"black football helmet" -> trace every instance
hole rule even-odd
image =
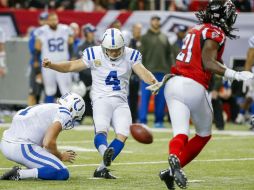
[[[232,30],[235,30],[232,27],[236,20],[237,16],[237,14],[235,6],[232,2],[231,0],[212,0],[208,5],[206,9],[206,10],[199,11],[196,15],[199,20],[200,23],[211,23],[218,26],[222,28],[226,35],[233,38],[237,36],[230,34]]]

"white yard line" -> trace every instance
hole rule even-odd
[[[231,158],[227,159],[227,158],[225,159],[218,159],[200,160],[195,160],[192,162],[226,162],[243,161],[254,161],[254,158]],[[118,166],[125,165],[123,166],[130,165],[143,165],[150,164],[148,165],[165,164],[169,162],[167,161],[149,161],[147,162],[127,162],[117,163],[113,163],[114,166]],[[100,165],[97,163],[98,164],[92,163],[94,164],[80,164],[74,165],[76,164],[68,165],[66,166],[70,168],[75,167],[92,167]],[[7,170],[11,168],[9,168],[0,168],[0,170]]]
[[[85,148],[77,146],[63,146],[61,145],[57,147],[62,150],[71,150],[79,152],[98,152],[97,149],[93,148]],[[126,153],[133,153],[133,151],[124,150],[121,152]]]
[[[252,131],[241,131],[227,130],[223,131],[213,130],[212,133],[218,135],[223,135],[240,136],[254,136],[254,132]],[[81,125],[72,129],[72,130],[79,131],[94,131],[94,127],[90,125]],[[172,133],[172,129],[170,128],[161,128],[163,129],[150,128],[152,132],[157,133],[167,133],[171,134]],[[7,128],[11,125],[9,124],[0,124],[0,128]],[[193,129],[191,129],[190,132],[191,134],[195,134],[195,130]],[[110,130],[113,130],[111,127]]]

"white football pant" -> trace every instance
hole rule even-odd
[[[111,124],[116,134],[120,134],[125,136],[128,137],[130,128],[132,121],[130,110],[128,103],[122,98],[120,97],[115,96],[113,97],[105,97],[97,99],[93,102],[93,116],[95,131],[96,133],[100,132],[104,132],[108,133]]]
[[[208,97],[208,94],[205,88],[200,84],[192,79],[181,76],[175,76],[166,83],[164,93],[168,108],[171,120],[173,131],[174,136],[181,134],[189,135],[189,128],[190,118],[191,118],[196,130],[196,134],[202,137],[207,136],[211,134],[211,130],[213,117],[213,113],[211,101]]]
[[[4,156],[8,159],[15,162],[25,166],[29,169],[35,168],[39,168],[47,166],[50,166],[57,169],[63,169],[67,167],[57,158],[57,157],[50,153],[45,149],[37,145],[33,144],[21,144],[9,142],[2,140],[1,143],[1,149]]]

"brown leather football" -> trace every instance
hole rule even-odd
[[[135,123],[131,125],[130,128],[131,135],[132,135],[134,139],[141,143],[146,144],[151,144],[153,141],[153,136],[151,131],[145,124]]]

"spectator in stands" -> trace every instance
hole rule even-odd
[[[142,36],[141,41],[141,46],[140,51],[143,56],[143,63],[146,68],[152,72],[158,81],[161,81],[165,74],[166,73],[170,72],[170,68],[172,64],[171,56],[172,52],[172,48],[168,40],[168,37],[160,31],[160,17],[157,15],[152,15],[150,22],[150,28],[145,35]],[[165,104],[164,91],[162,88],[155,97],[155,122],[154,126],[160,128],[164,127],[163,123]],[[147,123],[147,116],[149,103],[151,92],[145,89],[148,85],[142,81],[141,84],[141,101],[139,111],[139,119],[141,123]]]
[[[149,0],[130,0],[129,5],[129,10],[147,10],[149,9],[148,5],[149,7]]]
[[[128,9],[129,1],[129,0],[122,1],[116,0],[96,0],[96,4],[101,6],[102,7],[106,10],[126,10]]]
[[[35,53],[35,32],[36,28],[30,32],[29,40],[28,44],[31,57],[30,60],[30,67],[29,86],[28,105],[31,106],[39,103],[41,93],[43,89],[42,76],[40,71],[41,63],[41,57],[38,57],[39,62],[34,62],[35,58],[34,59]],[[39,16],[38,22],[40,27],[41,26],[47,24],[48,13],[46,12],[42,12]]]
[[[2,28],[0,26],[0,79],[5,76],[7,68],[6,70],[6,67],[5,60],[6,56],[5,49],[5,34]],[[0,123],[3,123],[4,122],[3,115],[1,109],[0,110]]]
[[[189,2],[184,0],[180,0],[178,1],[170,1],[169,8],[168,7],[169,11],[188,11]]]
[[[243,12],[250,12],[252,11],[251,7],[251,3],[250,0],[236,0],[234,1],[233,1],[238,11]]]
[[[2,28],[0,26],[0,77],[4,77],[5,73],[6,75],[6,69],[7,71],[5,61],[6,56],[5,49],[5,34]]]
[[[90,0],[77,0],[75,3],[75,10],[78,11],[91,12],[95,10],[95,6],[94,1]]]
[[[248,91],[246,95],[246,99],[245,102],[241,106],[240,111],[236,119],[236,123],[241,124],[245,122],[245,114],[249,109],[253,101],[254,95],[254,83],[252,82],[246,82],[242,85],[246,88],[248,88]],[[252,68],[254,64],[254,36],[252,36],[249,40],[249,47],[245,64],[245,70],[248,71],[253,71]]]
[[[172,58],[173,64],[175,63],[176,59],[175,59],[177,55],[180,51],[183,44],[183,40],[188,29],[188,27],[184,25],[177,25],[174,29],[175,34],[176,32],[177,38],[173,45],[172,46]]]
[[[122,22],[121,24],[120,20],[116,19],[111,25],[112,28],[116,28],[120,30],[121,30],[122,34],[124,38],[125,45],[128,46],[129,46],[131,38],[132,38],[132,36],[131,32],[130,32],[127,30],[122,30]]]
[[[91,47],[97,45],[96,43],[95,36],[96,29],[92,24],[88,23],[82,27],[82,32],[84,37],[78,47],[78,50],[75,57],[78,59],[82,57],[83,52],[86,48]],[[87,88],[87,93],[86,91],[85,97],[83,97],[86,104],[86,116],[89,115],[91,116],[92,114],[92,109],[90,95],[90,88],[92,84],[92,82],[91,69],[87,69],[85,70],[81,70],[83,71],[79,72],[79,77],[82,82],[83,80],[83,82]]]
[[[129,104],[131,112],[132,117],[132,121],[133,123],[137,122],[138,118],[138,99],[139,85],[140,81],[138,76],[133,72],[130,78],[129,91]],[[132,35],[133,37],[131,38],[129,47],[135,49],[139,50],[141,45],[142,26],[140,23],[137,23],[133,25],[132,30]]]
[[[211,82],[209,86],[209,93],[212,100],[212,105],[214,113],[214,119],[215,127],[219,130],[224,130],[225,122],[224,124],[223,111],[222,102],[220,98],[219,93],[220,90],[223,86],[222,79],[220,76],[214,75],[212,78]]]
[[[74,55],[76,55],[78,51],[78,47],[81,41],[80,36],[80,28],[78,24],[74,22],[73,21],[70,25],[71,30],[72,28],[74,40],[73,43],[73,51]]]

